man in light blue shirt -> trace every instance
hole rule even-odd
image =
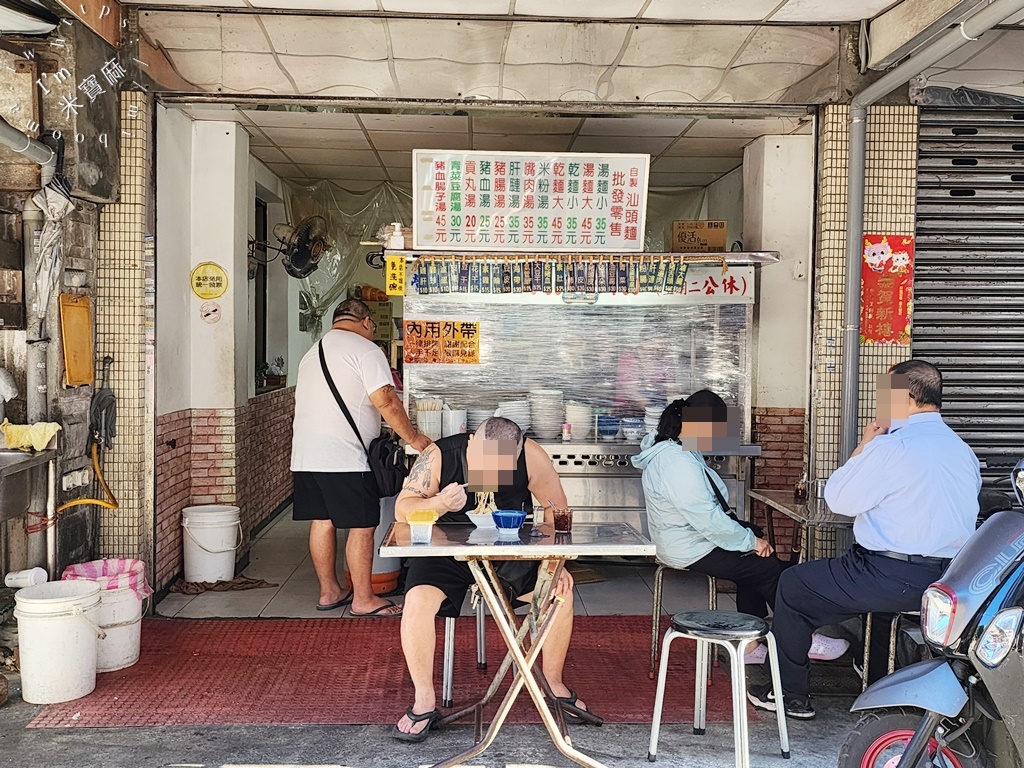
[[[919,610],[922,592],[942,574],[949,562],[975,530],[981,480],[978,460],[970,449],[941,419],[942,376],[936,367],[918,359],[892,366],[888,375],[879,377],[877,419],[867,426],[863,439],[846,464],[829,477],[824,498],[833,512],[855,518],[854,532],[857,543],[842,557],[805,563],[785,571],[779,581],[773,630],[780,650],[780,665],[787,715],[807,719],[815,716],[808,697],[809,673],[807,654],[813,629],[867,613],[882,614]],[[885,675],[887,631],[873,633],[871,678]],[[752,688],[748,698],[759,708],[774,710],[777,706],[768,689]]]

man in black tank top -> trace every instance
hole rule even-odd
[[[459,435],[439,440],[420,455],[396,501],[396,520],[403,521],[412,510],[431,509],[440,514],[439,523],[468,523],[466,512],[477,507],[476,490],[493,489],[498,509],[531,509],[531,495],[546,506],[567,507],[565,494],[554,466],[544,449],[524,436],[514,421],[496,417],[485,420],[475,435]],[[415,701],[398,723],[393,735],[403,741],[422,742],[441,715],[436,706],[433,673],[436,638],[434,616],[458,616],[467,592],[474,581],[468,565],[449,557],[411,558],[407,578],[401,630],[403,651],[416,692]],[[543,649],[542,670],[554,694],[586,709],[561,679],[571,635],[573,616],[573,586],[571,576],[564,570],[553,592],[565,599]],[[533,570],[515,584],[505,584],[509,599],[529,602],[538,576]]]

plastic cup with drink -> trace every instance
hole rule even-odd
[[[572,528],[573,512],[572,508],[567,507],[565,508],[557,508],[553,509],[553,514],[554,530],[556,534],[564,534],[571,533]]]
[[[431,544],[432,529],[439,516],[437,512],[433,510],[413,510],[407,515],[406,520],[409,525],[411,542],[413,544]]]

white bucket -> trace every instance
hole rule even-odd
[[[186,582],[214,582],[231,580],[234,576],[236,559],[234,554],[241,542],[240,512],[238,506],[218,505],[186,507],[182,513],[182,526],[184,530],[184,572]]]
[[[106,637],[98,643],[97,672],[114,671],[128,667],[136,663],[140,658],[142,610],[143,602],[131,588],[126,588],[102,591],[99,623],[106,633]]]
[[[104,634],[98,624],[100,609],[100,589],[98,583],[83,581],[57,581],[22,589],[15,593],[16,606],[14,614],[18,622],[23,701],[34,704],[49,704],[79,699],[95,690],[97,666],[97,641]]]
[[[69,565],[62,576],[63,580],[90,580],[101,587],[101,601],[98,623],[107,635],[98,643],[97,672],[115,671],[136,664],[140,655],[143,600],[154,592],[146,582],[145,565],[142,561],[133,559],[104,559]]]

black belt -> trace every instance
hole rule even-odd
[[[866,553],[880,556],[913,564],[921,564],[939,566],[946,569],[952,559],[907,554],[890,551],[883,551],[869,550],[860,546],[860,548]]]

